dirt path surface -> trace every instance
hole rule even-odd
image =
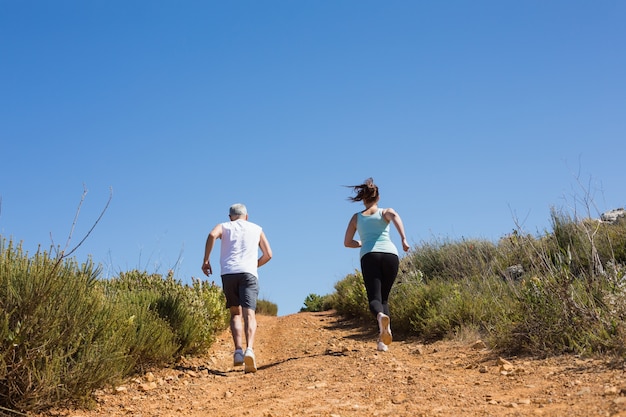
[[[330,312],[320,313],[301,313],[280,317],[259,316],[256,349],[258,372],[245,374],[242,367],[233,368],[231,336],[228,331],[222,333],[206,357],[187,360],[175,367],[155,371],[129,381],[115,390],[97,393],[97,406],[92,410],[56,410],[46,415],[77,417],[110,416],[152,417],[157,416],[248,416],[257,417],[311,416],[330,417],[371,416],[626,416],[626,378],[623,367],[616,368],[606,359],[583,359],[570,356],[540,360],[525,358],[503,358],[474,342],[440,342],[422,345],[416,340],[394,340],[388,352],[376,352],[376,330],[363,328]]]

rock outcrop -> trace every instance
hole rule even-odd
[[[621,218],[626,216],[626,210],[623,208],[619,208],[617,209],[609,210],[609,211],[602,213],[600,217],[601,221],[610,223],[614,223],[618,221],[620,217]]]

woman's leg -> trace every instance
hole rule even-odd
[[[381,253],[368,253],[361,258],[361,270],[368,299],[369,310],[376,316],[379,313],[383,313],[382,280],[382,272],[379,258],[380,258]]]
[[[370,311],[375,315],[377,320],[380,334],[377,350],[387,351],[387,346],[392,342],[388,301],[390,292],[397,275],[399,267],[399,259],[397,255],[388,253],[369,253],[362,257],[361,262],[362,272],[368,297]]]
[[[399,267],[399,259],[397,255],[386,253],[381,255],[381,282],[381,296],[382,312],[389,316],[390,312],[388,303],[389,295],[398,273]]]

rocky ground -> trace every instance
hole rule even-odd
[[[156,416],[258,416],[263,417],[308,416],[333,417],[366,416],[619,416],[626,417],[626,378],[622,364],[609,358],[583,358],[568,356],[545,359],[500,356],[477,341],[445,341],[424,345],[418,340],[394,340],[388,352],[377,352],[375,328],[365,329],[354,322],[344,320],[330,312],[319,313],[302,313],[279,317],[259,316],[256,350],[259,372],[244,374],[242,367],[234,368],[232,362],[232,343],[229,331],[223,332],[206,357],[184,360],[175,367],[156,370],[134,378],[114,389],[97,393],[96,407],[90,410],[53,410],[44,415],[76,417],[113,416],[151,417]]]

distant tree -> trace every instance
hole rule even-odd
[[[317,294],[311,293],[306,298],[304,302],[304,307],[300,308],[300,312],[320,312],[329,309],[327,301],[327,296],[322,296]]]

